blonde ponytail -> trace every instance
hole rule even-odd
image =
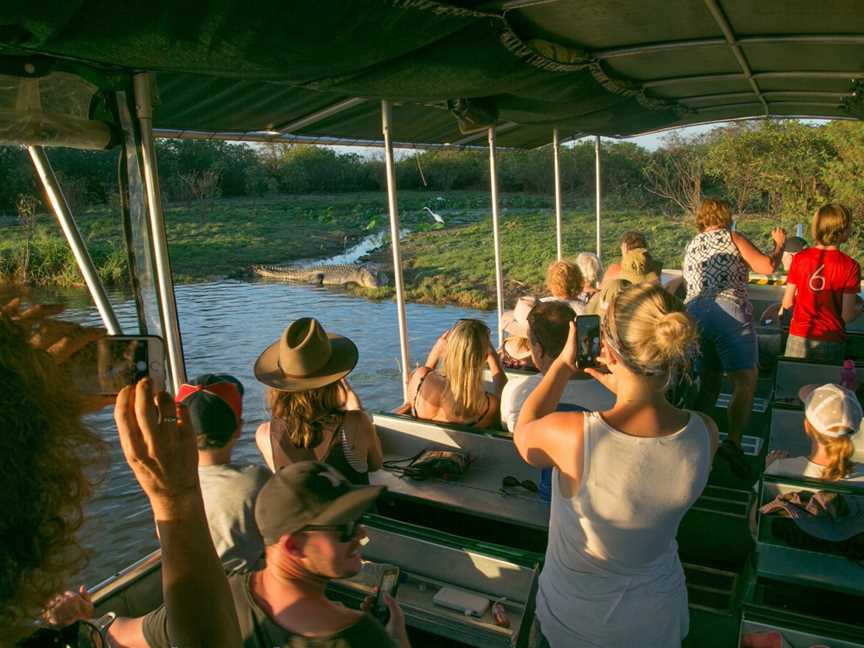
[[[854,444],[849,436],[832,437],[819,433],[806,418],[804,427],[806,434],[820,446],[824,448],[829,460],[829,464],[823,467],[822,478],[831,481],[835,481],[845,478],[853,471],[855,464],[851,460],[855,450]]]

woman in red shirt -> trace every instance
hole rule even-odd
[[[856,294],[860,291],[861,270],[858,263],[837,248],[849,238],[852,222],[850,210],[842,205],[833,202],[822,207],[815,213],[812,224],[812,233],[815,245],[795,255],[789,270],[782,306],[783,311],[794,307],[785,353],[786,357],[804,358],[815,361],[839,364],[843,363],[845,352],[845,324],[855,319],[861,312],[861,306]]]

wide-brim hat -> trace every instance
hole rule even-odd
[[[512,337],[518,337],[527,338],[529,327],[527,317],[537,301],[535,297],[528,296],[524,296],[519,298],[514,309],[503,312],[501,320],[502,329]]]
[[[278,339],[265,350],[255,362],[254,373],[257,380],[277,390],[293,392],[319,388],[337,381],[348,375],[357,364],[359,354],[356,345],[347,337],[327,333],[315,318],[300,318],[289,325]]]
[[[515,336],[511,336],[506,339],[504,343],[504,348],[507,354],[512,358],[518,360],[526,359],[531,356],[531,350],[529,341],[527,337]]]

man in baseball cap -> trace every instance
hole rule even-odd
[[[264,546],[254,520],[254,505],[257,494],[272,474],[266,467],[255,464],[239,464],[232,461],[232,452],[242,432],[242,411],[243,385],[229,374],[204,374],[180,386],[175,401],[183,406],[183,422],[194,429],[198,443],[198,471],[208,523],[215,547],[228,573],[252,570],[262,558]]]
[[[391,613],[386,629],[370,615],[330,602],[324,593],[330,579],[352,577],[361,570],[361,545],[366,530],[359,522],[364,511],[371,506],[383,490],[380,486],[354,487],[334,468],[319,462],[308,461],[291,464],[279,469],[260,491],[255,507],[255,516],[266,546],[266,565],[261,571],[231,575],[229,579],[244,645],[248,648],[300,647],[331,648],[365,648],[371,646],[387,648],[410,648],[402,612],[394,600],[384,595]],[[120,620],[124,629],[137,621],[138,635],[117,637],[128,641],[124,645],[169,648],[165,608],[160,608],[139,620]]]

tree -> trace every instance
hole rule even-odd
[[[759,173],[762,157],[770,154],[760,140],[757,126],[752,122],[744,122],[724,128],[718,128],[709,135],[705,167],[706,173],[722,181],[726,195],[731,201],[736,214],[743,213],[761,199],[764,190]]]
[[[823,174],[823,179],[829,190],[832,199],[847,205],[860,214],[864,209],[864,124],[859,122],[837,121],[824,126],[824,134],[834,150],[834,156],[826,162]]]
[[[684,137],[677,133],[672,133],[664,138],[663,147],[654,152],[650,160],[643,170],[647,182],[646,189],[650,192],[676,206],[687,214],[695,215],[702,201],[702,185],[705,172],[705,162],[707,145],[704,136]]]

